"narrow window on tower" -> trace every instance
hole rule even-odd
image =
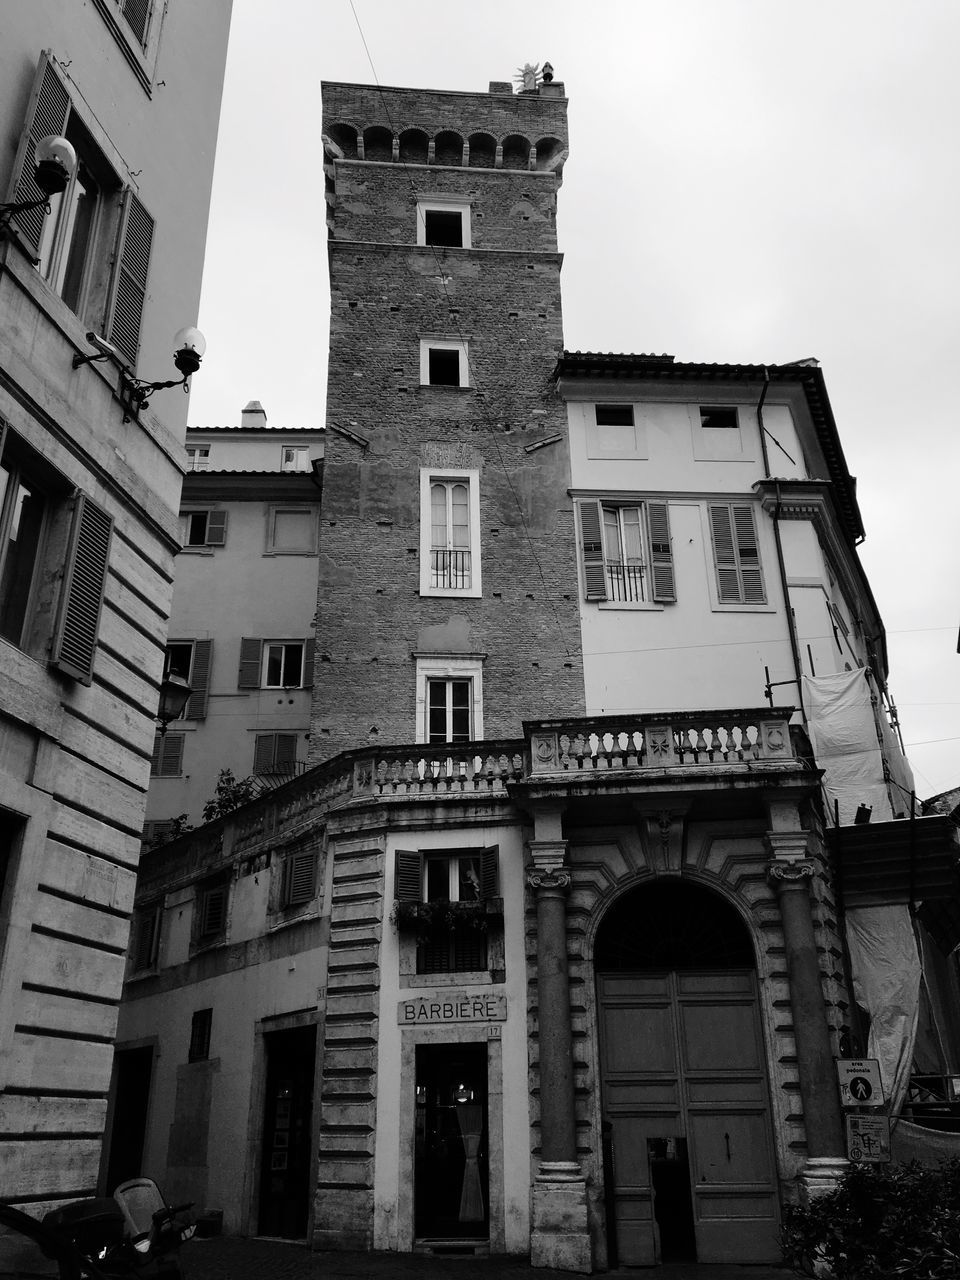
[[[436,473],[423,469],[420,474],[421,525],[420,594],[477,597],[481,596],[479,518],[479,471],[459,469]]]

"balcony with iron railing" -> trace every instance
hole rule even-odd
[[[430,587],[435,590],[469,590],[472,585],[471,562],[471,552],[467,550],[432,549],[430,553]]]

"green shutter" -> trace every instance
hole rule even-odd
[[[78,491],[65,561],[59,611],[50,660],[60,670],[87,685],[91,683],[113,522],[111,517],[85,495]]]
[[[497,845],[483,848],[481,855],[480,880],[480,893],[482,899],[487,900],[498,896],[499,883],[498,876],[498,862],[499,850]]]
[[[397,850],[395,856],[395,898],[401,901],[412,901],[417,902],[422,900],[422,854],[418,851]]]
[[[601,511],[599,502],[595,500],[582,500],[578,503],[580,519],[581,546],[585,596],[586,600],[601,601],[607,598],[603,552]]]
[[[255,735],[255,752],[253,770],[254,775],[273,773],[276,742],[276,735],[272,733]]]
[[[194,641],[193,658],[190,679],[192,692],[186,707],[184,718],[188,720],[199,720],[205,718],[206,714],[213,641],[207,639]]]
[[[745,603],[756,604],[765,603],[766,599],[762,571],[760,564],[754,507],[746,504],[737,504],[732,507],[734,528],[736,537],[743,597]]]
[[[44,199],[44,194],[35,182],[35,150],[38,142],[49,135],[64,135],[70,108],[70,97],[66,86],[49,52],[43,52],[29,99],[24,128],[13,170],[13,180],[7,198],[10,203],[22,203]],[[40,207],[14,215],[14,220],[23,239],[35,257],[38,253],[45,214],[44,207]]]
[[[106,330],[106,336],[118,349],[132,368],[136,366],[154,228],[154,221],[132,190],[128,189],[124,194]]]
[[[215,546],[221,546],[225,545],[228,515],[226,510],[218,509],[207,511],[206,545]]]
[[[204,937],[222,932],[226,924],[227,885],[219,885],[202,890],[201,903],[201,913],[200,934]]]
[[[300,905],[310,901],[314,894],[315,869],[316,859],[313,849],[296,852],[284,858],[281,901],[284,906]]]
[[[260,687],[261,669],[262,639],[245,637],[241,641],[238,680],[238,688],[258,689]]]
[[[164,735],[156,734],[151,764],[151,777],[178,777],[182,775],[182,762],[185,734],[169,733]]]
[[[278,733],[276,737],[275,754],[275,772],[281,774],[292,774],[295,770],[298,739],[296,734]]]
[[[741,592],[731,516],[729,507],[725,505],[711,505],[709,509],[717,582],[718,598],[721,603],[728,602],[732,603],[741,602]]]
[[[676,591],[674,567],[671,545],[668,504],[664,502],[648,502],[646,506],[651,562],[652,597],[655,602],[672,602],[676,600]]]
[[[315,640],[311,638],[305,641],[304,649],[302,687],[309,689],[312,688],[314,681],[314,670]]]

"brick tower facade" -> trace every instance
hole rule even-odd
[[[325,84],[323,98],[332,306],[315,688],[310,751],[312,763],[365,744],[516,738],[525,717],[581,713],[583,696],[565,410],[549,379],[562,346],[559,254],[556,241],[556,206],[567,142],[564,86],[550,82],[517,94],[504,82],[484,94]]]

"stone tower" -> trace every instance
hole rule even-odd
[[[437,92],[332,83],[323,87],[331,291],[331,327],[317,640],[317,670],[311,729],[312,763],[366,744],[516,739],[524,717],[582,714],[583,696],[565,410],[550,380],[563,342],[555,208],[568,146],[563,85],[549,80],[515,94],[510,83],[492,83],[488,93]]]

